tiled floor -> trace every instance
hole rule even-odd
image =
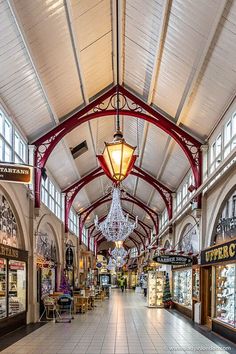
[[[203,335],[194,329],[189,322],[184,320],[163,309],[148,309],[145,305],[142,295],[131,292],[122,293],[118,290],[114,290],[111,299],[97,305],[96,309],[85,314],[80,314],[69,324],[58,323],[56,324],[51,322],[33,332],[1,352],[3,353],[20,354],[35,353],[50,354],[59,353],[96,354],[100,353],[109,354],[116,353],[124,354],[128,353],[135,354],[143,353],[147,354],[156,353],[161,354],[178,353],[192,353],[201,352],[206,354],[211,353],[234,353],[234,349],[225,351]]]

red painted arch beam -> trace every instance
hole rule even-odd
[[[114,116],[117,109],[111,105],[106,105],[106,101],[110,98],[110,102],[117,90],[117,87],[113,87],[105,93],[82,109],[44,135],[33,143],[36,147],[35,152],[35,161],[34,161],[36,169],[35,180],[35,207],[40,207],[40,192],[42,173],[42,169],[45,165],[52,151],[61,139],[67,134],[80,125],[90,120],[106,116]],[[119,114],[124,116],[139,118],[148,121],[164,131],[174,139],[181,147],[189,160],[195,180],[195,188],[199,187],[201,183],[202,161],[202,156],[200,148],[201,143],[185,131],[138,98],[122,86],[118,86],[118,89],[125,99],[132,100],[130,105],[127,100],[125,106],[123,107],[128,109],[120,109]],[[132,109],[133,105],[138,107]]]

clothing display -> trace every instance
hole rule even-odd
[[[216,309],[215,307],[216,313],[216,319],[233,327],[236,327],[236,264],[230,264],[224,265],[216,266],[216,282],[215,286],[216,292]]]
[[[192,269],[187,268],[189,269],[173,270],[173,301],[178,303],[179,304],[189,308],[192,308]]]

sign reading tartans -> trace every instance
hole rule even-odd
[[[201,264],[203,265],[210,264],[227,261],[231,261],[236,260],[236,239],[233,240],[223,244],[214,246],[201,252]]]
[[[26,184],[30,184],[32,181],[32,167],[24,165],[8,164],[0,164],[0,181],[18,183]]]

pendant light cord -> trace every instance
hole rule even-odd
[[[118,88],[119,82],[119,8],[118,1],[120,0],[116,0],[116,37],[116,44],[117,48],[116,52],[117,58],[116,57],[117,61],[117,106],[116,123],[116,131],[120,131],[120,127],[119,110],[119,86]]]

